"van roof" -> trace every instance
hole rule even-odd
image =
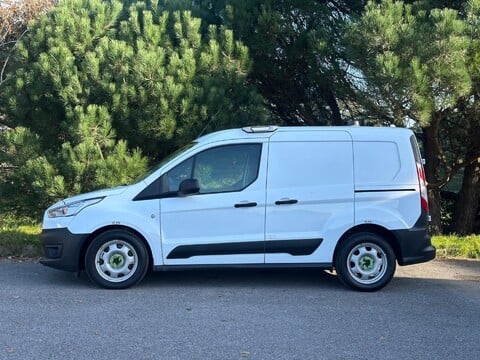
[[[410,137],[412,133],[411,129],[395,127],[377,127],[355,126],[305,126],[283,127],[269,125],[271,126],[252,126],[241,128],[218,131],[202,136],[195,141],[202,143],[226,140],[251,139],[258,138],[267,138],[278,132],[284,133],[295,132],[339,131],[348,132],[353,140],[363,140],[384,138],[401,137],[406,136]]]

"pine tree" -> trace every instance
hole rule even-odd
[[[188,11],[167,11],[163,1],[137,1],[128,7],[128,2],[91,0],[74,1],[66,0],[48,17],[42,18],[34,34],[20,46],[16,73],[10,87],[10,116],[14,125],[24,122],[49,143],[54,142],[59,133],[69,142],[76,126],[73,111],[76,105],[86,106],[91,104],[104,105],[109,109],[114,127],[120,138],[127,139],[132,147],[140,147],[147,155],[159,157],[204,132],[225,127],[264,122],[265,115],[262,99],[248,83],[247,76],[251,66],[247,48],[233,39],[232,32],[225,28],[210,27],[206,34],[202,33],[202,22]],[[48,134],[44,129],[45,122],[50,124]]]
[[[414,2],[410,5],[400,1],[387,0],[380,3],[369,2],[361,20],[352,27],[351,38],[352,49],[356,51],[355,64],[361,71],[364,77],[360,84],[366,98],[372,99],[377,113],[382,115],[386,121],[402,126],[415,124],[422,134],[426,163],[425,168],[429,187],[430,211],[432,218],[431,228],[434,233],[442,232],[440,196],[441,189],[463,165],[465,153],[465,142],[469,129],[469,120],[461,115],[466,99],[470,98],[473,81],[467,59],[471,42],[467,32],[467,26],[460,13],[456,10],[445,8],[440,9],[432,8],[428,2]]]
[[[10,56],[18,40],[22,38],[29,29],[29,23],[38,17],[56,4],[56,0],[2,0],[0,3],[0,86],[6,77],[6,72]]]
[[[348,110],[355,96],[348,72],[349,60],[345,51],[344,34],[346,25],[351,18],[357,16],[362,11],[365,1],[271,0],[251,0],[237,1],[233,0],[217,1],[199,0],[195,2],[202,17],[213,23],[221,23],[233,29],[235,36],[247,45],[254,61],[250,79],[259,89],[266,100],[269,109],[279,123],[291,125],[343,125],[351,119]]]
[[[471,90],[467,96],[460,100],[456,115],[462,117],[463,131],[467,134],[460,139],[465,150],[465,154],[462,163],[464,167],[462,185],[455,206],[452,222],[451,231],[458,234],[469,234],[480,231],[480,226],[475,222],[479,219],[480,203],[480,103],[480,0],[472,0],[467,3],[464,19],[466,26],[466,34],[469,40],[469,45],[466,60],[472,82]]]
[[[129,182],[145,169],[146,161],[137,148],[152,159],[160,158],[201,134],[226,127],[234,127],[265,122],[266,115],[261,96],[248,82],[247,76],[251,66],[247,48],[234,39],[230,29],[212,26],[203,32],[201,20],[188,11],[171,11],[167,9],[168,1],[64,0],[53,10],[39,19],[28,35],[18,45],[4,89],[0,95],[0,101],[6,106],[9,126],[17,129],[3,138],[3,156],[8,163],[16,163],[14,173],[9,175],[8,184],[0,187],[25,191],[33,181],[38,183],[35,188],[38,194],[50,193],[42,203],[70,194]],[[22,165],[13,159],[23,151],[22,139],[12,142],[23,130],[35,142],[28,161]]]

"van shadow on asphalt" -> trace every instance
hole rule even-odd
[[[204,288],[213,287],[236,288],[240,287],[247,288],[267,287],[272,288],[317,288],[325,290],[333,290],[350,291],[341,284],[335,273],[318,269],[195,269],[179,271],[169,271],[149,272],[146,276],[135,288],[166,288],[187,287],[192,288],[199,287]],[[480,283],[480,261],[458,260],[442,260],[427,263],[403,267],[398,267],[394,279],[384,290],[389,291],[408,291],[422,287],[439,284],[457,283],[466,281]],[[38,288],[44,286],[55,288],[95,288],[84,271],[78,277],[72,273],[60,271],[42,266],[37,261],[29,261],[21,262],[2,259],[0,263],[0,285],[12,287],[20,283]]]

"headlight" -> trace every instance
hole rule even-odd
[[[77,214],[82,210],[87,207],[95,204],[99,202],[105,198],[100,196],[99,198],[95,198],[78,201],[70,203],[66,203],[60,206],[58,206],[52,209],[48,210],[48,216],[49,218],[73,216]]]

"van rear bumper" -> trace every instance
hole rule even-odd
[[[431,243],[431,237],[427,230],[427,220],[428,215],[423,214],[421,216],[413,228],[404,230],[398,230],[392,231],[397,241],[398,246],[397,259],[398,263],[402,266],[430,261],[436,257],[436,249]]]
[[[76,272],[80,270],[79,261],[81,251],[89,235],[87,234],[73,234],[66,228],[61,228],[59,229],[46,229],[42,230],[41,239],[41,243],[43,250],[43,256],[40,260],[41,264],[49,267],[72,272]]]
[[[419,249],[411,247],[410,241],[405,244],[400,246],[402,255],[397,259],[400,266],[415,264],[426,262],[432,260],[436,257],[436,251],[435,247],[431,244]]]

